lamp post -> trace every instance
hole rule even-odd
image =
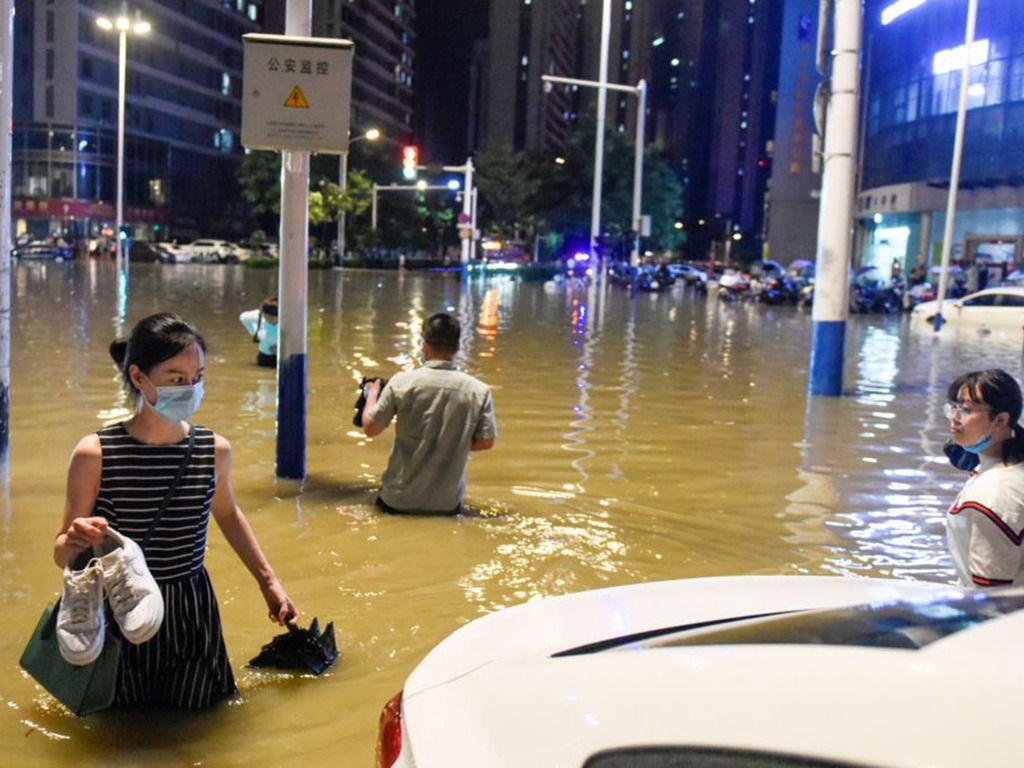
[[[346,212],[343,207],[339,207],[337,239],[338,247],[338,265],[343,261],[346,247]],[[348,160],[348,149],[340,153],[339,166],[339,181],[340,195],[344,196],[347,186]],[[362,140],[375,141],[381,137],[381,132],[375,128],[370,128],[363,135],[350,139],[349,145]]]
[[[136,34],[147,34],[151,29],[151,25],[141,19],[137,11],[133,20],[128,17],[126,5],[122,4],[121,12],[114,20],[101,15],[96,21],[98,26],[106,31],[117,31],[119,40],[117,159],[116,237],[116,267],[119,280],[124,276],[126,257],[124,250],[123,228],[124,220],[124,162],[125,148],[124,144],[126,87],[127,36],[129,32]]]
[[[642,223],[641,200],[647,84],[642,78],[635,86],[598,82],[543,74],[541,79],[545,82],[575,85],[629,93],[638,97],[638,101],[635,130],[636,131],[634,165],[632,228],[635,234],[630,261],[632,267],[637,267],[639,263],[640,233]],[[594,204],[599,207],[601,200],[595,199]],[[592,237],[597,237],[599,233],[595,233]]]
[[[970,71],[973,63],[971,59],[974,45],[978,0],[969,0],[965,28],[965,41],[962,54],[960,87],[948,192],[946,214],[941,254],[941,268],[936,301],[937,311],[933,320],[934,330],[938,333],[945,321],[942,310],[947,292],[949,267],[962,160]]]

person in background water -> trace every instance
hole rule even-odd
[[[196,329],[174,313],[159,313],[139,320],[127,340],[117,339],[110,346],[110,354],[123,372],[124,385],[135,405],[134,416],[80,439],[70,459],[64,515],[54,545],[54,560],[62,569],[105,540],[108,527],[139,543],[164,600],[164,620],[154,636],[143,643],[123,643],[114,707],[157,705],[186,709],[203,709],[237,692],[224,641],[217,602],[204,562],[211,513],[235,553],[255,578],[274,624],[296,623],[298,612],[263,553],[254,534],[235,499],[231,481],[232,448],[227,440],[209,429],[188,424],[203,397],[206,343]],[[186,455],[189,435],[194,428],[194,448],[177,488],[156,526],[152,525],[173,478]],[[142,545],[150,526],[153,530],[150,544]]]
[[[420,368],[395,374],[382,389],[380,379],[366,383],[366,401],[362,414],[362,425],[367,436],[374,437],[386,429],[397,414],[396,435],[377,501],[379,508],[389,512],[440,514],[458,514],[465,496],[467,462],[471,451],[488,450],[494,446],[497,432],[493,403],[489,388],[473,376],[459,371],[453,361],[460,344],[460,326],[456,319],[444,312],[430,316],[425,323],[421,348],[424,363]]]
[[[277,296],[266,298],[259,309],[242,312],[239,317],[241,323],[252,337],[253,341],[258,343],[257,364],[266,367],[276,367],[277,359],[278,335],[278,307]]]
[[[989,587],[1012,584],[1024,584],[1024,564],[1022,546],[1024,542],[1024,433],[1019,424],[1022,408],[1021,388],[1013,377],[999,368],[963,374],[949,385],[945,409],[954,445],[946,448],[953,464],[972,473],[947,513],[947,542],[960,582],[966,586]]]

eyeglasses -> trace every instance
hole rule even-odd
[[[955,419],[959,421],[964,421],[970,415],[974,413],[987,412],[992,410],[988,408],[969,409],[962,405],[948,402],[944,404],[943,411],[947,419]]]

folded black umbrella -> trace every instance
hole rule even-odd
[[[252,667],[270,667],[306,671],[319,675],[334,663],[339,654],[336,645],[333,622],[328,623],[325,630],[321,633],[317,619],[314,618],[309,628],[305,629],[287,624],[288,631],[276,636],[268,643],[263,646],[260,653],[248,663]]]

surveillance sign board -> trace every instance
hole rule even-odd
[[[304,151],[339,154],[348,151],[353,43],[347,40],[246,33],[243,37],[244,45],[242,118],[242,143],[247,149]]]

